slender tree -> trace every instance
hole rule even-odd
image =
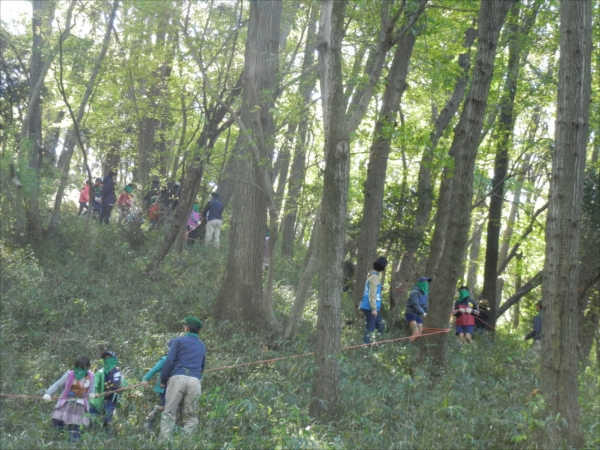
[[[340,370],[338,356],[341,345],[341,323],[342,269],[345,241],[345,228],[350,164],[349,139],[345,116],[345,105],[342,78],[342,41],[344,33],[344,21],[346,1],[332,0],[323,0],[319,26],[318,55],[323,111],[325,142],[324,151],[326,160],[320,221],[317,247],[321,249],[317,330],[317,341],[315,361],[316,366],[309,409],[311,416],[315,418],[332,418],[338,413]]]
[[[490,205],[487,224],[485,261],[484,266],[484,283],[481,296],[489,301],[490,309],[491,325],[495,327],[495,313],[500,300],[496,298],[497,286],[497,271],[499,251],[499,245],[504,195],[504,184],[508,173],[509,159],[509,149],[516,115],[514,106],[522,60],[526,59],[528,52],[528,44],[525,40],[533,26],[542,1],[536,0],[533,5],[523,5],[519,2],[514,4],[509,15],[508,34],[508,59],[507,72],[500,105],[500,112],[497,133],[499,137],[497,147],[494,166],[494,176],[492,182],[492,191],[490,197]],[[523,19],[519,22],[519,12],[522,8],[524,10]]]
[[[380,226],[382,219],[384,190],[388,161],[393,133],[397,125],[396,117],[398,113],[402,96],[407,86],[407,77],[412,54],[418,31],[414,29],[403,35],[396,46],[391,66],[389,70],[378,119],[375,126],[373,141],[371,145],[364,192],[364,201],[357,247],[357,258],[354,291],[354,303],[357,308],[362,299],[364,278],[376,257]]]
[[[55,231],[58,226],[61,206],[65,189],[68,181],[71,159],[77,142],[80,137],[77,134],[77,128],[80,126],[95,85],[98,74],[109,46],[114,22],[120,1],[116,0],[113,3],[107,24],[101,48],[96,58],[84,93],[81,99],[73,127],[68,132],[65,145],[61,157],[63,160],[59,185],[55,199],[54,208],[49,227],[49,231]]]
[[[429,307],[427,326],[438,328],[448,328],[450,311],[461,266],[460,262],[464,256],[470,224],[471,207],[473,192],[474,166],[480,139],[488,96],[492,79],[499,33],[512,2],[500,0],[482,0],[478,20],[479,31],[477,56],[471,85],[458,123],[455,129],[453,141],[449,152],[454,161],[454,171],[452,175],[452,185],[444,213],[449,214],[445,242],[434,274],[429,296]],[[448,339],[448,333],[442,333],[428,338],[430,345],[421,346],[421,351],[432,359],[437,366],[444,366]]]
[[[560,420],[547,420],[544,442],[546,448],[556,448],[562,446],[577,448],[584,446],[583,435],[579,425],[577,352],[578,338],[578,306],[580,234],[580,225],[589,123],[589,113],[591,93],[592,9],[592,0],[569,1],[562,0],[560,10],[560,59],[559,64],[557,110],[548,213],[546,227],[546,244],[544,278],[542,289],[543,311],[542,351],[540,384],[545,396],[548,412],[553,419],[560,415]]]

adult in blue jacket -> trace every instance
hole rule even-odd
[[[105,224],[109,224],[109,219],[113,208],[117,201],[117,198],[115,192],[115,183],[117,175],[114,171],[110,171],[104,179],[101,193],[101,197],[102,209],[100,215],[100,223],[104,222]]]
[[[385,257],[379,257],[373,264],[373,271],[369,272],[365,285],[362,301],[360,305],[360,309],[365,316],[365,324],[366,328],[363,340],[363,344],[371,344],[371,334],[377,329],[381,335],[385,331],[385,326],[380,313],[382,297],[382,287],[380,281],[381,274],[386,268],[388,262]]]
[[[421,276],[418,280],[414,287],[411,289],[405,310],[405,318],[408,323],[412,333],[408,340],[412,342],[422,334],[423,323],[423,319],[426,315],[428,306],[428,302],[429,284],[433,278]]]
[[[161,422],[161,438],[169,439],[174,428],[176,416],[179,406],[183,401],[183,406],[181,414],[185,432],[190,433],[194,431],[198,423],[197,415],[201,390],[201,378],[205,365],[206,348],[204,344],[199,338],[198,334],[202,326],[201,320],[190,316],[184,319],[185,330],[186,334],[173,340],[161,371],[161,387],[167,387],[164,410]]]
[[[205,244],[210,244],[213,240],[215,245],[218,249],[219,245],[219,238],[222,225],[222,216],[224,209],[223,204],[218,199],[219,195],[216,191],[211,194],[211,200],[206,205],[202,212],[202,216],[207,219],[205,239]]]

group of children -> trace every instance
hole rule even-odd
[[[108,223],[115,201],[114,186],[113,182],[116,177],[115,172],[110,172],[104,180],[101,178],[96,178],[94,185],[90,186],[89,180],[85,181],[80,192],[79,199],[79,208],[77,216],[81,216],[84,210],[88,211],[88,202],[92,207],[92,219],[100,218],[104,223]],[[134,185],[130,183],[125,186],[116,203],[119,211],[119,220],[129,220],[133,219],[131,212],[134,197],[133,193],[134,189]],[[108,179],[109,186],[104,189]]]
[[[114,431],[112,424],[113,416],[119,401],[120,396],[119,392],[129,384],[118,366],[118,358],[115,352],[107,350],[102,353],[103,367],[94,373],[90,370],[92,361],[86,356],[82,356],[76,360],[73,368],[69,370],[44,393],[43,400],[50,402],[54,394],[61,392],[51,417],[54,427],[60,431],[64,430],[68,432],[71,441],[76,442],[81,436],[82,427],[86,427],[90,425],[95,417],[101,420],[103,429],[112,435]],[[144,424],[144,428],[148,431],[152,430],[155,418],[164,409],[166,388],[162,387],[159,380],[153,390],[159,394],[160,405],[155,407]],[[159,374],[166,358],[166,354],[158,362],[142,379],[142,383],[146,385],[155,374]]]
[[[386,328],[380,313],[382,296],[381,273],[386,269],[388,262],[385,257],[378,257],[373,264],[373,271],[369,272],[365,285],[362,302],[359,307],[365,318],[365,332],[363,340],[363,344],[370,344],[373,332],[377,329],[381,335]],[[476,320],[481,324],[478,328],[487,329],[487,312],[484,313],[485,318],[479,318],[480,312],[479,304],[470,297],[468,286],[460,286],[459,291],[459,297],[455,302],[451,312],[455,319],[455,331],[460,342],[472,343],[473,330],[477,327]],[[429,285],[433,281],[431,277],[421,276],[410,291],[405,308],[405,318],[411,330],[411,335],[408,339],[411,343],[421,335],[423,330],[423,319],[427,316]],[[486,309],[484,301],[482,301],[482,307]]]

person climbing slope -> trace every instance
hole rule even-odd
[[[455,321],[455,331],[460,343],[466,342],[471,345],[472,339],[473,329],[475,325],[475,315],[479,314],[477,303],[470,297],[468,287],[463,285],[459,289],[459,296],[454,305],[452,313],[456,318]]]
[[[67,430],[71,441],[75,443],[80,437],[81,426],[89,426],[90,421],[88,413],[90,409],[88,399],[92,399],[95,397],[94,388],[94,374],[89,370],[91,365],[89,358],[85,356],[82,356],[76,360],[73,369],[68,370],[65,374],[46,391],[43,397],[44,401],[51,401],[51,396],[57,392],[61,391],[61,394],[53,412],[51,417],[54,425],[58,430]]]
[[[77,216],[81,216],[81,213],[82,215],[84,208],[87,212],[88,208],[89,197],[90,191],[90,187],[89,180],[86,180],[82,189],[80,193],[79,200],[79,210]]]
[[[104,428],[112,432],[111,425],[115,409],[116,409],[120,395],[113,391],[117,391],[128,384],[122,374],[118,365],[118,359],[115,351],[104,351],[101,356],[104,362],[104,367],[96,372],[95,377],[95,391],[99,396],[90,402],[90,412],[95,415],[100,415],[102,419]]]
[[[161,386],[160,377],[160,373],[167,356],[166,354],[159,359],[159,360],[151,370],[146,373],[142,379],[142,383],[147,385],[149,381],[154,375],[159,374],[159,378],[155,384],[154,391],[159,394],[159,400],[160,404],[155,406],[147,418],[144,424],[144,429],[149,432],[152,432],[155,420],[158,414],[164,411],[165,402],[166,388]],[[167,345],[167,352],[170,347],[174,339],[170,339]]]
[[[411,343],[422,334],[423,324],[423,320],[426,316],[428,305],[429,284],[433,278],[421,276],[418,280],[414,287],[411,289],[405,310],[405,318],[411,330],[412,335],[408,338]]]
[[[362,301],[360,305],[360,309],[365,316],[365,331],[363,341],[364,344],[371,344],[371,334],[377,329],[380,335],[384,333],[385,325],[380,314],[382,295],[382,287],[380,281],[382,272],[386,269],[388,262],[385,257],[379,257],[373,264],[373,271],[369,272],[366,281]]]

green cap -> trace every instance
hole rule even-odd
[[[201,329],[203,325],[201,321],[197,318],[192,316],[187,316],[189,317],[184,318],[184,323],[189,326],[191,326],[198,329]]]

